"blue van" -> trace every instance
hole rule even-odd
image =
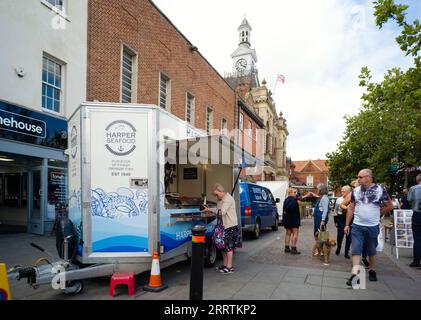
[[[259,185],[246,182],[240,182],[240,198],[241,216],[242,230],[246,232],[251,232],[254,239],[257,239],[260,235],[261,229],[271,227],[273,231],[278,231],[278,215],[276,203],[279,202],[279,198],[275,200],[270,190],[269,189]]]

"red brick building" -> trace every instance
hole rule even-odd
[[[329,169],[326,160],[308,160],[304,161],[292,161],[290,167],[290,173],[289,180],[292,187],[297,188],[300,192],[302,196],[311,191],[311,192],[317,193],[317,188],[316,188],[319,183],[323,183],[328,185],[328,175]]]
[[[236,93],[190,41],[180,32],[151,0],[125,0],[115,1],[89,0],[88,42],[88,78],[87,99],[91,101],[139,103],[159,105],[178,117],[185,120],[198,128],[206,130],[210,133],[211,129],[226,129],[230,131],[239,125]],[[246,121],[252,120],[252,128],[262,127],[256,116],[250,116]],[[255,140],[252,148],[256,150]]]

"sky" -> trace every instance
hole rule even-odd
[[[252,28],[250,41],[257,54],[257,64],[260,82],[266,79],[268,88],[272,90],[277,112],[282,112],[286,119],[289,133],[287,141],[287,156],[293,160],[326,159],[326,153],[334,151],[343,134],[345,127],[344,116],[358,114],[364,89],[358,86],[361,67],[367,66],[372,73],[374,82],[380,82],[387,70],[397,66],[406,71],[413,63],[413,58],[404,54],[394,40],[400,33],[396,23],[389,22],[380,29],[376,28],[372,0],[234,0],[152,0],[160,9],[214,67],[222,75],[233,70],[233,63],[230,56],[238,46],[238,28],[245,15]],[[410,6],[407,16],[409,21],[421,17],[421,0],[398,0]],[[278,74],[285,75],[285,83],[275,82]]]

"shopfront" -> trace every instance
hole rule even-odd
[[[49,114],[38,112],[0,100],[0,234],[6,234],[20,232],[28,232],[41,235],[49,233],[53,227],[58,207],[61,203],[67,204],[67,158],[63,152],[67,147],[67,121],[63,118],[53,116]]]

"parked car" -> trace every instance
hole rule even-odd
[[[271,227],[273,231],[278,230],[278,213],[276,203],[280,201],[277,197],[276,201],[268,188],[255,184],[244,182],[240,182],[240,198],[241,216],[242,230],[245,232],[251,232],[254,239],[259,238],[261,229]]]

